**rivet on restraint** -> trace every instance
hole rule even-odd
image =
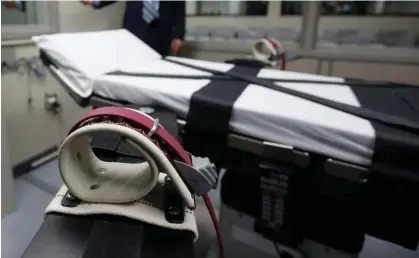
[[[211,168],[215,171],[217,171],[216,166],[213,164],[211,164]]]
[[[362,183],[366,183],[368,182],[368,178],[366,173],[361,173],[359,176],[359,182]]]
[[[172,206],[168,208],[168,213],[173,216],[178,216],[180,212],[179,209],[178,209],[175,207]]]
[[[100,168],[96,171],[100,174],[105,174],[106,173],[106,169],[104,168]]]
[[[81,201],[76,197],[73,195],[68,191],[67,192],[64,196],[61,201],[61,205],[65,207],[75,207],[80,204]]]
[[[77,199],[70,193],[69,193],[64,197],[68,200],[72,200],[70,201]]]
[[[148,107],[142,107],[138,110],[147,114],[152,114],[154,112],[154,108]]]
[[[163,203],[165,216],[166,220],[170,223],[174,223],[178,224],[184,222],[185,214],[185,209],[183,200],[176,190],[176,188],[171,180],[166,175],[164,186],[163,194],[163,198],[164,202]]]
[[[156,131],[159,125],[159,120],[157,117],[154,121],[154,123],[152,127],[147,135],[148,137],[152,137]]]
[[[90,190],[95,190],[99,188],[101,186],[97,184],[95,184],[90,186]]]

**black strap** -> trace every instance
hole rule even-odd
[[[350,114],[369,120],[378,122],[382,124],[412,132],[415,134],[419,134],[419,122],[408,118],[395,116],[366,108],[360,108],[316,96],[280,86],[271,82],[255,76],[250,76],[242,72],[232,71],[222,72],[212,69],[205,68],[168,59],[165,59],[166,61],[198,70],[215,74],[221,74],[228,75],[246,82],[256,84],[273,90],[278,91],[323,105]]]
[[[248,82],[241,80],[230,81],[214,80],[207,85],[194,93],[191,97],[189,111],[187,117],[187,122],[185,128],[185,145],[187,149],[195,154],[201,154],[203,145],[199,137],[203,132],[207,135],[206,140],[215,143],[219,146],[226,146],[227,142],[227,138],[229,131],[229,122],[231,118],[234,103],[249,84]],[[235,66],[230,71],[248,74],[255,77],[261,69],[247,67]]]
[[[372,159],[372,166],[381,164],[384,167],[391,168],[392,171],[395,168],[403,168],[404,170],[419,171],[419,164],[416,160],[419,152],[419,140],[416,134],[415,134],[373,121],[371,123],[376,133],[376,137],[374,147],[375,148]],[[361,106],[369,109],[389,114],[393,116],[414,120],[419,118],[419,112],[413,108],[410,102],[406,103],[406,99],[419,101],[419,91],[412,89],[405,88],[395,89],[382,89],[378,91],[371,89],[366,89],[351,87],[352,92],[354,93]],[[403,173],[399,170],[396,175],[400,177],[404,175],[408,176],[407,173]],[[383,103],[391,103],[391,105],[387,105]],[[416,179],[419,181],[419,174]],[[409,179],[413,179],[411,176]]]
[[[130,258],[152,258],[156,257],[163,258],[186,258],[193,257],[193,234],[189,231],[175,230],[157,226],[125,218],[124,217],[100,215],[94,223],[89,239],[86,244],[82,258],[113,258],[117,257]]]
[[[419,239],[418,226],[419,208],[416,204],[419,193],[417,186],[419,179],[419,164],[417,160],[419,149],[419,138],[408,132],[386,126],[379,123],[372,122],[376,136],[368,180],[361,201],[361,211],[364,215],[363,220],[365,224],[367,234],[389,241],[413,250],[417,247]],[[398,116],[403,116],[413,118],[418,117],[419,113],[410,103],[406,103],[405,99],[412,100],[419,103],[419,92],[411,89],[383,89],[376,91],[369,89],[351,88],[362,106],[375,110],[380,110]],[[392,103],[392,105],[383,105],[383,103]]]
[[[359,79],[355,79],[347,78],[342,82],[314,80],[288,79],[283,79],[271,78],[263,77],[263,79],[272,82],[295,83],[318,84],[324,85],[339,86],[348,86],[349,83],[353,87],[372,87],[376,89],[384,87],[385,88],[411,88],[418,89],[418,86],[414,85],[405,84],[388,82],[382,81],[374,81]],[[141,73],[139,72],[127,72],[118,70],[107,73],[105,75],[120,76],[142,77],[151,78],[159,78],[180,79],[203,80],[211,80],[234,81],[238,81],[241,79],[234,78],[228,75],[192,75],[170,74]],[[248,66],[246,67],[261,68],[261,66],[255,65]],[[235,65],[243,66],[245,64],[239,63]]]
[[[124,221],[109,219],[95,220],[91,234],[84,252],[82,258],[112,258],[116,257],[133,258],[137,258],[141,257],[143,241],[144,241],[143,231],[143,225],[140,223],[128,223]]]
[[[419,113],[419,87],[418,90],[417,89],[416,93],[410,94],[405,94],[401,96],[400,97],[400,98],[404,103],[410,107],[410,109]]]
[[[269,67],[269,65],[263,62],[257,60],[249,59],[242,59],[238,58],[240,59],[232,59],[225,61],[225,63],[234,64],[234,65],[250,67],[256,68],[260,68]]]
[[[159,227],[147,224],[143,227],[145,228],[144,235],[145,236],[142,253],[139,258],[190,258],[194,257],[193,238],[192,232],[183,230],[175,230],[162,227]],[[115,256],[119,258],[124,256]]]

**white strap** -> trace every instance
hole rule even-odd
[[[45,215],[52,213],[57,213],[71,215],[98,215],[103,214],[121,216],[133,219],[157,226],[175,230],[189,231],[193,233],[195,242],[198,238],[198,233],[194,211],[185,207],[185,213],[184,222],[180,224],[170,223],[165,219],[165,215],[163,207],[163,201],[164,179],[165,175],[162,174],[159,178],[155,188],[146,196],[142,199],[134,202],[121,204],[89,203],[83,201],[75,207],[65,207],[61,205],[61,202],[68,189],[65,185],[62,186],[54,198],[45,210]]]

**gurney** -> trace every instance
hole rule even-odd
[[[419,208],[417,204],[419,179],[419,134],[415,126],[419,121],[419,89],[415,86],[308,74],[264,68],[258,69],[238,66],[230,64],[176,57],[163,58],[124,29],[89,33],[73,33],[34,37],[44,62],[80,106],[132,105],[139,109],[166,108],[176,115],[186,149],[194,154],[210,157],[218,167],[228,168],[221,183],[222,207],[220,219],[225,235],[233,235],[230,225],[223,225],[223,214],[234,212],[248,216],[247,227],[273,242],[281,243],[286,252],[296,257],[305,239],[310,239],[323,245],[355,255],[361,251],[365,233],[414,250],[419,242]],[[375,120],[371,120],[309,100],[261,86],[267,81],[285,88],[352,107],[387,114],[378,120],[397,117],[409,123],[397,127]],[[226,256],[234,255],[234,250],[226,245]],[[225,243],[239,241],[231,236]],[[249,77],[257,79],[253,82],[245,79]]]

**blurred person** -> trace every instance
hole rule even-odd
[[[23,1],[2,1],[3,6],[7,9],[17,9],[23,11],[25,10],[25,2]]]
[[[325,14],[337,14],[341,13],[341,9],[342,9],[339,2],[337,1],[326,1],[322,2],[322,3]]]
[[[185,1],[169,1],[147,0],[141,1],[126,1],[126,8],[123,23],[123,27],[132,33],[163,56],[169,55],[170,51],[174,54],[178,53],[183,44],[185,32],[185,28],[186,10]],[[99,9],[114,3],[118,1],[83,0],[82,3],[89,5],[96,9]]]
[[[16,1],[2,1],[2,4],[8,9],[13,9],[17,7],[17,5]]]

